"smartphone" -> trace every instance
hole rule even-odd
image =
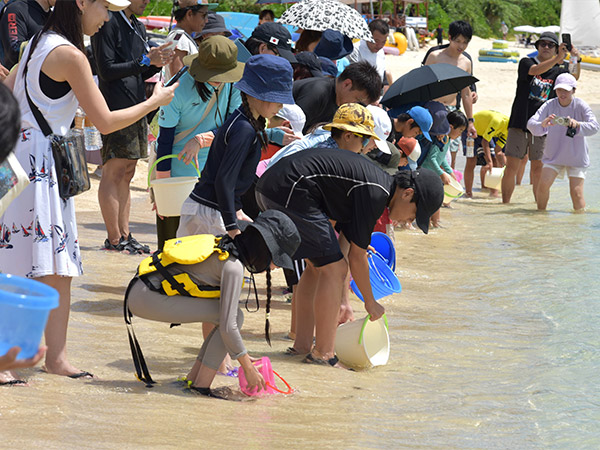
[[[562,34],[562,42],[566,44],[566,47],[569,52],[571,51],[572,47],[571,39],[571,35],[568,33],[564,33],[566,34]]]
[[[171,86],[176,83],[179,79],[189,68],[188,66],[184,65],[175,75],[171,77],[164,86],[167,87]]]
[[[180,39],[182,35],[182,33],[178,33],[180,34],[176,34],[173,38],[168,40],[168,45],[164,48],[167,50],[173,50],[176,48],[177,44]]]

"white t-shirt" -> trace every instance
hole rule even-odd
[[[354,49],[352,53],[347,57],[352,63],[362,61],[367,61],[376,68],[380,75],[383,81],[385,69],[385,53],[382,49],[376,53],[371,52],[367,45],[367,41],[362,40],[354,44]]]
[[[176,49],[184,52],[188,55],[192,55],[198,53],[198,48],[196,42],[183,30],[179,28],[175,27],[167,36],[167,40],[171,39],[177,34],[181,34],[181,36],[177,43]],[[164,68],[164,79],[169,80],[172,75],[169,70],[167,65]]]

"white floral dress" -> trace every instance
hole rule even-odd
[[[14,153],[30,179],[30,184],[12,203],[0,219],[0,272],[33,278],[48,275],[77,276],[82,274],[82,268],[73,199],[65,201],[60,198],[55,176],[54,161],[49,140],[44,136],[31,112],[25,95],[23,75],[24,63],[27,59],[30,48],[28,44],[17,74],[14,91],[22,113],[22,129]],[[73,120],[78,103],[72,90],[59,99],[50,99],[40,90],[39,77],[41,67],[49,52],[61,45],[72,45],[59,34],[48,32],[41,37],[28,64],[27,89],[32,101],[40,110],[55,134],[65,135]]]

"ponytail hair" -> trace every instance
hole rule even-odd
[[[266,128],[266,121],[264,117],[260,116],[258,118],[254,118],[249,106],[247,93],[246,95],[243,91],[241,94],[242,100],[242,109],[244,113],[247,117],[250,123],[256,131],[261,142],[262,151],[266,151],[268,143],[268,138],[265,130]]]
[[[265,338],[268,344],[271,346],[270,335],[270,318],[271,296],[272,291],[271,280],[271,271],[269,267],[266,271],[266,310],[265,333]]]

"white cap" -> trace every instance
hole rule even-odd
[[[559,89],[563,89],[567,91],[572,91],[575,87],[576,89],[577,81],[574,76],[569,73],[562,73],[556,78],[555,83],[554,90]]]
[[[286,120],[290,122],[292,130],[296,136],[303,137],[302,131],[304,127],[306,122],[306,118],[305,114],[301,108],[297,105],[293,104],[284,104],[283,106],[276,115],[278,117]]]
[[[118,11],[126,9],[130,4],[131,3],[127,0],[107,0],[109,4],[109,8],[107,8],[111,11]]]
[[[392,125],[390,118],[386,112],[382,108],[372,105],[368,105],[367,108],[372,114],[374,122],[374,129],[375,133],[379,139],[374,141],[378,149],[382,152],[387,154],[391,154],[391,151],[388,146],[386,141],[390,134],[391,133]]]

